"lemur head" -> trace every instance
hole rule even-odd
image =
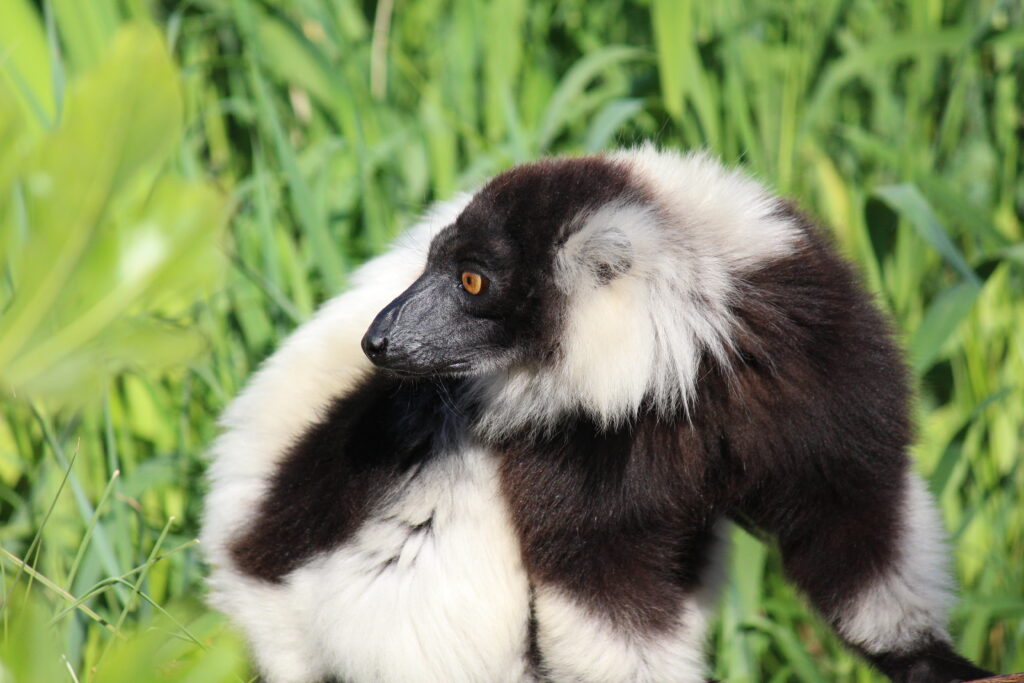
[[[474,196],[456,220],[433,238],[423,275],[378,314],[361,342],[366,355],[380,367],[407,374],[481,377],[495,423],[502,430],[551,419],[559,410],[586,411],[605,424],[634,415],[644,401],[671,410],[684,406],[694,383],[700,355],[706,351],[725,357],[732,322],[728,311],[736,273],[786,249],[794,232],[762,187],[701,155],[682,157],[647,147],[610,156],[548,160],[517,167],[494,178]]]
[[[551,160],[523,166],[499,175],[477,193],[456,220],[433,239],[424,272],[408,289],[381,311],[363,338],[363,350],[380,367],[410,374],[434,375],[479,373],[524,362],[541,361],[556,353],[568,297],[567,279],[578,274],[565,272],[565,249],[586,218],[608,204],[642,203],[641,193],[629,183],[628,174],[622,165],[595,158],[569,160]],[[604,245],[596,237],[587,254],[579,254],[581,268],[588,269],[594,283],[606,282],[630,267],[629,245],[623,233],[611,230]]]

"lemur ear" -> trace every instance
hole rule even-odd
[[[572,269],[578,273],[588,275],[597,286],[604,285],[627,273],[633,266],[633,249],[630,240],[623,231],[615,227],[603,227],[598,230],[589,230],[575,235],[566,243],[567,258],[572,261]]]

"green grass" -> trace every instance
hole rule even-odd
[[[956,550],[955,567],[963,589],[953,628],[961,652],[999,670],[1024,670],[1024,189],[1024,16],[1019,2],[987,0],[739,0],[401,1],[293,0],[289,2],[100,0],[4,0],[0,39],[0,385],[0,536],[3,601],[0,661],[16,681],[249,680],[242,646],[221,619],[201,606],[203,564],[195,542],[203,489],[204,450],[216,432],[215,418],[257,364],[326,297],[344,288],[349,271],[385,245],[426,206],[515,163],[550,153],[581,153],[647,140],[678,149],[706,147],[792,197],[829,227],[900,328],[918,383],[916,461],[939,498]],[[878,679],[842,647],[780,575],[778,554],[740,533],[710,650],[722,680],[848,682]],[[84,106],[103,72],[143,106],[158,97],[180,98],[180,117],[126,140],[105,111]],[[180,88],[155,91],[161,62],[110,61],[115,36],[126,23],[155,23],[175,61]],[[142,224],[193,237],[169,249],[144,284],[108,278]],[[34,198],[33,171],[68,168],[63,187],[93,212]],[[147,159],[112,177],[109,192],[87,190],[113,160]],[[227,237],[217,242],[224,205],[233,207]],[[124,299],[103,309],[93,306],[121,288]],[[58,260],[53,244],[79,245]]]

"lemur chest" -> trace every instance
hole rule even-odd
[[[373,512],[345,544],[320,556],[293,572],[287,582],[303,607],[306,630],[326,659],[326,668],[353,680],[519,681],[525,678],[529,588],[504,501],[500,499],[495,460],[481,449],[471,448],[429,461],[404,477],[374,506]]]

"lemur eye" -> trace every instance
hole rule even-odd
[[[462,273],[461,278],[461,282],[464,289],[472,295],[478,295],[486,291],[489,285],[489,280],[483,275],[473,272],[467,271]]]

